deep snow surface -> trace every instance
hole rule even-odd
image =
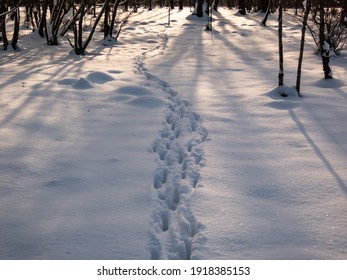
[[[277,69],[277,29],[275,16],[271,17],[267,28],[260,26],[261,15],[253,14],[242,17],[235,14],[235,10],[221,9],[215,16],[212,32],[204,31],[206,20],[193,18],[188,8],[183,11],[173,10],[171,25],[167,26],[167,9],[156,9],[134,15],[122,34],[118,45],[104,44],[96,39],[84,58],[69,54],[69,44],[63,41],[59,47],[49,47],[34,33],[27,32],[21,41],[21,52],[2,52],[0,58],[0,156],[0,259],[347,259],[347,175],[346,171],[347,148],[347,111],[346,54],[332,60],[335,80],[323,81],[319,57],[315,56],[313,43],[308,37],[303,68],[302,98],[298,98],[290,88],[294,83],[299,44],[300,26],[287,14],[284,28],[285,76],[289,94],[287,98],[280,97],[276,89]]]

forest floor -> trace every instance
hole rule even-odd
[[[288,97],[280,97],[277,89],[278,63],[277,24],[276,15],[271,15],[267,27],[260,26],[261,14],[236,15],[236,10],[221,9],[214,16],[212,31],[205,31],[206,18],[198,19],[186,7],[183,11],[173,10],[169,27],[167,23],[168,10],[158,8],[151,11],[144,10],[132,16],[116,43],[103,41],[101,32],[92,43],[86,56],[74,56],[67,41],[61,40],[60,46],[48,46],[37,34],[22,29],[19,52],[7,51],[0,54],[0,258],[5,259],[347,259],[347,124],[347,81],[347,56],[345,51],[331,61],[334,80],[324,80],[320,61],[311,38],[307,38],[303,68],[302,99],[294,91],[301,27],[289,13],[285,13],[284,28],[285,80]]]

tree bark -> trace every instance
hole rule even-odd
[[[48,5],[47,0],[43,0],[42,7],[42,11],[41,18],[38,30],[39,35],[43,38],[45,35],[44,31],[46,27],[46,23],[47,21],[46,16],[47,18],[47,13]]]
[[[183,10],[184,6],[184,1],[183,0],[179,0],[179,10]]]
[[[263,26],[266,26],[266,23],[269,15],[271,11],[272,1],[273,0],[269,0],[268,5],[268,7],[265,15],[261,23],[262,23]]]
[[[13,50],[17,50],[17,45],[19,37],[19,22],[20,24],[19,15],[19,7],[17,7],[14,13],[14,27],[13,36],[12,40],[11,45],[13,49]]]
[[[214,3],[213,9],[217,12],[218,12],[219,0],[215,0]]]
[[[280,87],[284,85],[284,69],[283,48],[283,43],[282,36],[283,38],[282,31],[283,31],[282,22],[283,16],[282,18],[283,8],[282,0],[279,0],[279,7],[278,26],[278,33],[279,53],[279,67],[278,82],[278,86]]]
[[[203,6],[204,0],[198,0],[197,2],[197,6],[196,15],[199,17],[203,17]]]
[[[246,4],[245,0],[238,0],[239,9],[239,13],[242,15],[245,15],[246,13]]]
[[[109,4],[110,0],[105,0],[105,1],[99,14],[95,21],[91,31],[90,32],[80,51],[80,54],[84,54],[86,49],[88,46],[91,40],[101,18],[106,8]],[[82,12],[83,14],[83,11]]]
[[[303,57],[304,47],[305,41],[305,37],[307,22],[309,14],[311,7],[311,0],[306,0],[306,4],[304,16],[303,21],[302,31],[301,38],[300,50],[299,55],[297,72],[296,89],[298,93],[299,97],[301,97],[300,91],[301,77],[301,72]]]
[[[105,10],[104,19],[103,27],[104,29],[104,39],[110,34],[110,30],[109,19],[110,9],[109,5],[108,5]]]
[[[116,0],[112,14],[112,18],[109,30],[109,33],[110,37],[113,37],[113,32],[115,24],[116,17],[118,9],[120,2],[120,0]]]
[[[319,36],[320,46],[320,50],[322,61],[324,76],[325,79],[332,79],[332,73],[331,69],[329,65],[330,62],[329,45],[325,40],[325,19],[324,0],[319,0],[319,5],[320,23]]]
[[[344,0],[343,5],[343,11],[342,18],[344,26],[347,28],[347,0]]]
[[[266,13],[268,4],[267,0],[258,0],[258,9],[264,13]]]
[[[0,17],[0,24],[2,36],[3,45],[3,49],[6,50],[7,50],[8,45],[9,45],[6,33],[6,14]],[[5,13],[7,8],[4,2],[2,2],[0,8],[0,13]]]

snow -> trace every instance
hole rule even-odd
[[[93,40],[86,56],[80,57],[71,53],[69,43],[63,40],[59,46],[46,46],[36,33],[23,32],[20,42],[20,52],[7,51],[0,54],[0,130],[0,259],[347,259],[347,175],[346,171],[347,145],[347,112],[346,53],[332,59],[334,80],[323,80],[320,57],[315,54],[313,41],[308,37],[304,57],[300,99],[292,86],[295,80],[301,27],[294,22],[290,14],[284,14],[284,73],[286,97],[281,97],[278,90],[277,17],[270,14],[267,28],[260,25],[260,14],[235,15],[236,10],[221,9],[214,15],[213,32],[204,31],[208,18],[196,19],[186,7],[183,11],[171,10],[171,25],[167,27],[167,9],[156,9],[132,15],[116,43],[104,46],[101,37]]]

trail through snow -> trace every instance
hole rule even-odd
[[[162,52],[167,46],[168,38],[166,34],[157,34],[161,39],[161,43],[150,50],[135,58],[135,72],[145,76],[150,86],[158,87],[166,93],[167,102],[167,112],[158,138],[154,141],[152,149],[158,156],[158,166],[155,172],[153,184],[154,198],[154,207],[152,215],[152,224],[150,232],[150,243],[149,248],[152,259],[194,259],[195,249],[200,247],[205,239],[203,232],[204,226],[196,220],[190,206],[194,189],[199,186],[200,170],[204,165],[204,154],[202,146],[207,136],[207,130],[203,127],[201,117],[191,110],[188,102],[165,81],[152,74],[145,66],[145,61],[148,55],[154,57]]]

